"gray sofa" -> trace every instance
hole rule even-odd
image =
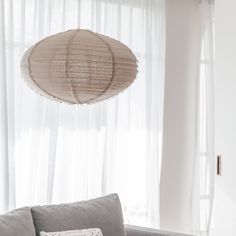
[[[169,236],[180,236],[185,234],[180,234],[161,231],[154,229],[147,228],[128,225],[124,225],[120,201],[117,194],[111,194],[106,196],[86,201],[74,203],[55,205],[29,207],[21,208],[0,216],[0,236],[39,236],[40,231],[51,232],[82,229],[91,228],[100,228],[104,236]]]

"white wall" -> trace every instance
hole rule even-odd
[[[223,155],[223,165],[222,176],[216,178],[216,195],[215,216],[215,220],[214,224],[216,229],[213,235],[216,236],[236,236],[236,0],[216,0],[215,10],[216,28],[215,36],[216,44],[216,79],[215,83],[216,103],[216,153]]]
[[[160,200],[160,210],[161,228],[181,232],[189,232],[190,228],[190,199],[192,175],[193,159],[195,154],[196,134],[197,80],[199,60],[199,27],[198,0],[167,0],[166,5],[166,72],[165,99],[164,103],[163,151]]]

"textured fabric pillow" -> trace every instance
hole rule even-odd
[[[31,210],[37,235],[42,231],[47,232],[53,232],[75,230],[91,228],[100,228],[104,236],[126,236],[126,233],[123,222],[123,218],[121,206],[118,195],[116,194],[112,194],[110,195],[86,201],[74,203],[58,205],[40,206],[31,208]]]
[[[75,230],[71,231],[55,232],[45,233],[47,232],[40,232],[40,236],[103,236],[103,235],[100,229],[96,228],[90,228],[92,229]]]
[[[32,218],[31,213],[29,208],[21,208],[8,213],[9,214],[1,215],[0,218],[0,236],[35,236],[35,231]]]

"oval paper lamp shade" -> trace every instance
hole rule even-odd
[[[23,56],[21,64],[22,74],[26,81],[31,87],[42,95],[56,100],[74,104],[94,103],[112,97],[122,91],[130,85],[136,77],[137,71],[137,62],[136,58],[130,49],[119,41],[111,38],[88,30],[77,29],[71,30],[51,36],[39,42],[30,48]]]

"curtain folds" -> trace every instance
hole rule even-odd
[[[201,43],[200,68],[198,88],[199,103],[198,106],[198,139],[196,156],[194,166],[194,170],[191,207],[192,217],[192,232],[198,235],[209,235],[211,227],[214,196],[215,174],[215,158],[214,135],[214,0],[201,0],[200,2],[199,9],[201,21]]]
[[[0,212],[20,206],[75,201],[94,197],[113,192],[118,192],[122,200],[126,222],[157,227],[159,223],[159,164],[161,153],[164,75],[165,21],[164,0],[12,0],[2,0],[0,6],[0,136]],[[72,106],[56,103],[39,96],[28,88],[21,78],[19,67],[21,56],[28,47],[39,40],[49,35],[69,29],[78,27],[87,28],[120,40],[133,50],[139,61],[139,69],[138,78],[132,86],[117,97],[91,106]]]

